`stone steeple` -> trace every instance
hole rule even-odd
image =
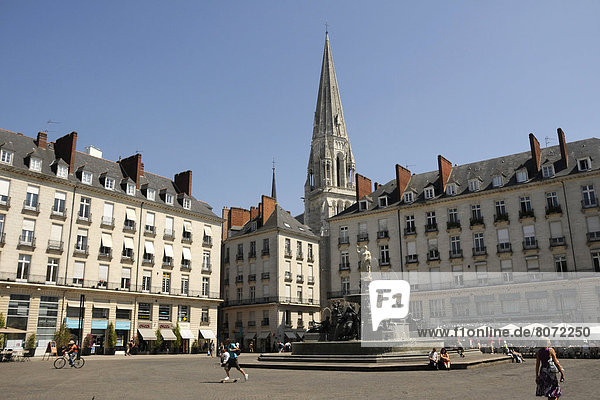
[[[355,185],[354,178],[356,167],[346,128],[337,79],[333,61],[328,33],[326,33],[316,108],[314,116],[312,140],[305,185],[305,204],[304,223],[310,227],[314,233],[320,236],[320,253],[321,277],[330,275],[323,270],[330,267],[328,218],[339,213],[355,202]],[[322,282],[321,289],[326,291],[328,286]],[[326,299],[326,295],[322,295],[321,299]]]
[[[276,192],[276,188],[275,169],[275,163],[273,160],[272,175],[272,184],[271,197],[276,201],[277,199]]]

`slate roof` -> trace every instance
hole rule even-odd
[[[529,151],[461,165],[453,166],[448,183],[457,183],[457,190],[456,195],[448,195],[440,192],[440,179],[438,170],[417,174],[413,174],[404,193],[411,190],[416,194],[413,204],[423,203],[440,198],[459,197],[470,193],[468,182],[472,179],[480,179],[480,189],[476,192],[484,192],[491,189],[498,190],[492,184],[493,176],[502,175],[504,182],[503,187],[511,187],[524,184],[516,182],[516,172],[526,169],[528,173],[528,179],[525,183],[548,180],[580,173],[577,164],[578,159],[589,157],[591,161],[591,170],[600,171],[600,139],[593,138],[567,143],[568,164],[565,168],[558,145],[541,149],[540,164],[540,172],[534,172],[535,168]],[[385,194],[388,196],[388,206],[405,204],[399,196],[395,179],[378,188],[365,197],[368,203],[368,210],[375,210],[379,208],[378,198]],[[556,178],[542,178],[541,167],[553,164]],[[435,198],[427,200],[424,197],[424,189],[432,184],[435,188]],[[356,203],[336,216],[358,213],[359,205]]]
[[[277,204],[276,204],[275,209],[264,225],[260,226],[260,221],[262,218],[260,215],[249,221],[240,229],[236,231],[232,230],[230,238],[238,237],[252,233],[259,233],[263,231],[267,231],[275,228],[295,234],[300,234],[314,237],[315,241],[319,239],[311,230],[308,226],[301,223],[288,212]],[[252,222],[257,222],[257,229],[253,231],[252,228]]]
[[[38,148],[35,139],[8,131],[0,129],[0,148],[10,148],[14,151],[13,168],[29,171],[28,158],[33,151],[37,157],[42,159],[41,175],[57,176],[50,166],[57,163],[66,165],[65,160],[57,159],[52,142],[48,142],[46,149]],[[74,173],[69,175],[66,180],[74,184],[81,183],[81,168],[93,173],[92,187],[105,190],[101,175],[116,179],[113,192],[120,192],[126,196],[125,188],[121,183],[123,179],[129,178],[118,163],[76,151],[74,163]],[[164,204],[164,199],[160,195],[161,189],[166,189],[175,196],[179,191],[173,181],[167,178],[144,171],[144,175],[141,177],[140,188],[146,183],[148,187],[156,190],[156,204]],[[206,203],[191,197],[191,209],[186,211],[190,211],[207,216],[219,218],[212,211],[212,207]],[[142,190],[136,190],[135,196],[128,196],[149,202]],[[175,197],[173,207],[182,211],[184,210],[182,205]]]

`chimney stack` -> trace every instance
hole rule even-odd
[[[252,220],[258,216],[259,215],[259,211],[257,207],[251,206],[250,209],[250,220]]]
[[[357,173],[355,174],[356,190],[356,200],[357,202],[372,192],[371,187],[371,180]]]
[[[180,191],[181,192],[185,193],[189,196],[191,196],[192,184],[192,170],[188,170],[183,172],[179,173],[174,176],[174,180],[175,184]]]
[[[233,207],[229,210],[229,228],[234,227],[241,227],[247,223],[250,219],[250,211],[241,208]]]
[[[66,162],[69,166],[69,173],[74,173],[74,164],[76,147],[77,137],[77,132],[74,131],[69,134],[62,137],[56,140],[54,147],[55,154],[57,158],[60,158]]]
[[[559,145],[560,146],[561,158],[563,162],[564,168],[567,168],[568,164],[568,157],[567,146],[565,138],[565,134],[561,128],[557,129]]]
[[[441,188],[440,194],[445,193],[446,183],[447,183],[452,171],[452,163],[439,154],[438,156],[438,166],[440,181],[440,190]]]
[[[46,149],[47,147],[47,133],[45,132],[38,132],[37,139],[37,145],[39,148]]]
[[[262,225],[264,225],[275,210],[276,204],[276,200],[273,198],[268,196],[262,195],[262,202],[261,200],[262,208]]]
[[[539,173],[540,169],[540,162],[541,154],[540,145],[533,133],[530,133],[529,136],[530,145],[531,149],[531,159],[535,169],[535,174]]]
[[[228,232],[230,227],[229,222],[229,210],[227,207],[223,207],[222,212],[222,217],[224,220],[222,223],[222,241],[226,240],[228,236]]]
[[[118,162],[121,166],[125,172],[127,176],[131,178],[136,184],[136,189],[140,189],[140,179],[142,175],[142,170],[143,172],[140,153],[134,155],[127,158],[123,159]]]
[[[407,169],[403,167],[396,163],[396,183],[398,188],[399,194],[399,199],[401,200],[404,193],[408,185],[411,178],[411,172]]]

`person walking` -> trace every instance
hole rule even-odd
[[[210,347],[210,355],[212,359],[215,355],[215,344],[212,340],[210,343],[209,349]]]
[[[555,350],[551,346],[549,339],[545,348],[539,348],[536,359],[536,396],[544,396],[551,400],[557,400],[562,394],[561,388],[557,377],[557,373],[561,373],[560,382],[564,382],[564,371],[557,358]]]
[[[240,367],[238,358],[238,354],[240,351],[239,346],[236,344],[231,342],[229,338],[225,342],[225,348],[229,353],[229,358],[225,367],[225,371],[227,376],[222,380],[226,381],[230,379],[229,370],[233,367],[237,369],[244,377],[245,381],[249,380],[248,379],[248,374]]]

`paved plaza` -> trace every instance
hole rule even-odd
[[[92,399],[96,400],[123,399],[353,399],[361,398],[378,399],[534,399],[534,377],[535,359],[523,364],[506,363],[470,369],[452,371],[362,372],[309,371],[248,369],[250,376],[249,382],[239,381],[233,384],[218,383],[225,375],[216,358],[191,355],[179,356],[87,357],[85,366],[79,370],[68,368],[57,370],[52,367],[52,362],[38,360],[0,364],[1,387],[0,399]],[[600,360],[566,360],[561,361],[567,372],[563,399],[598,399],[598,390],[595,383],[600,375]],[[241,378],[236,370],[231,376]],[[242,360],[251,356],[244,353]]]

